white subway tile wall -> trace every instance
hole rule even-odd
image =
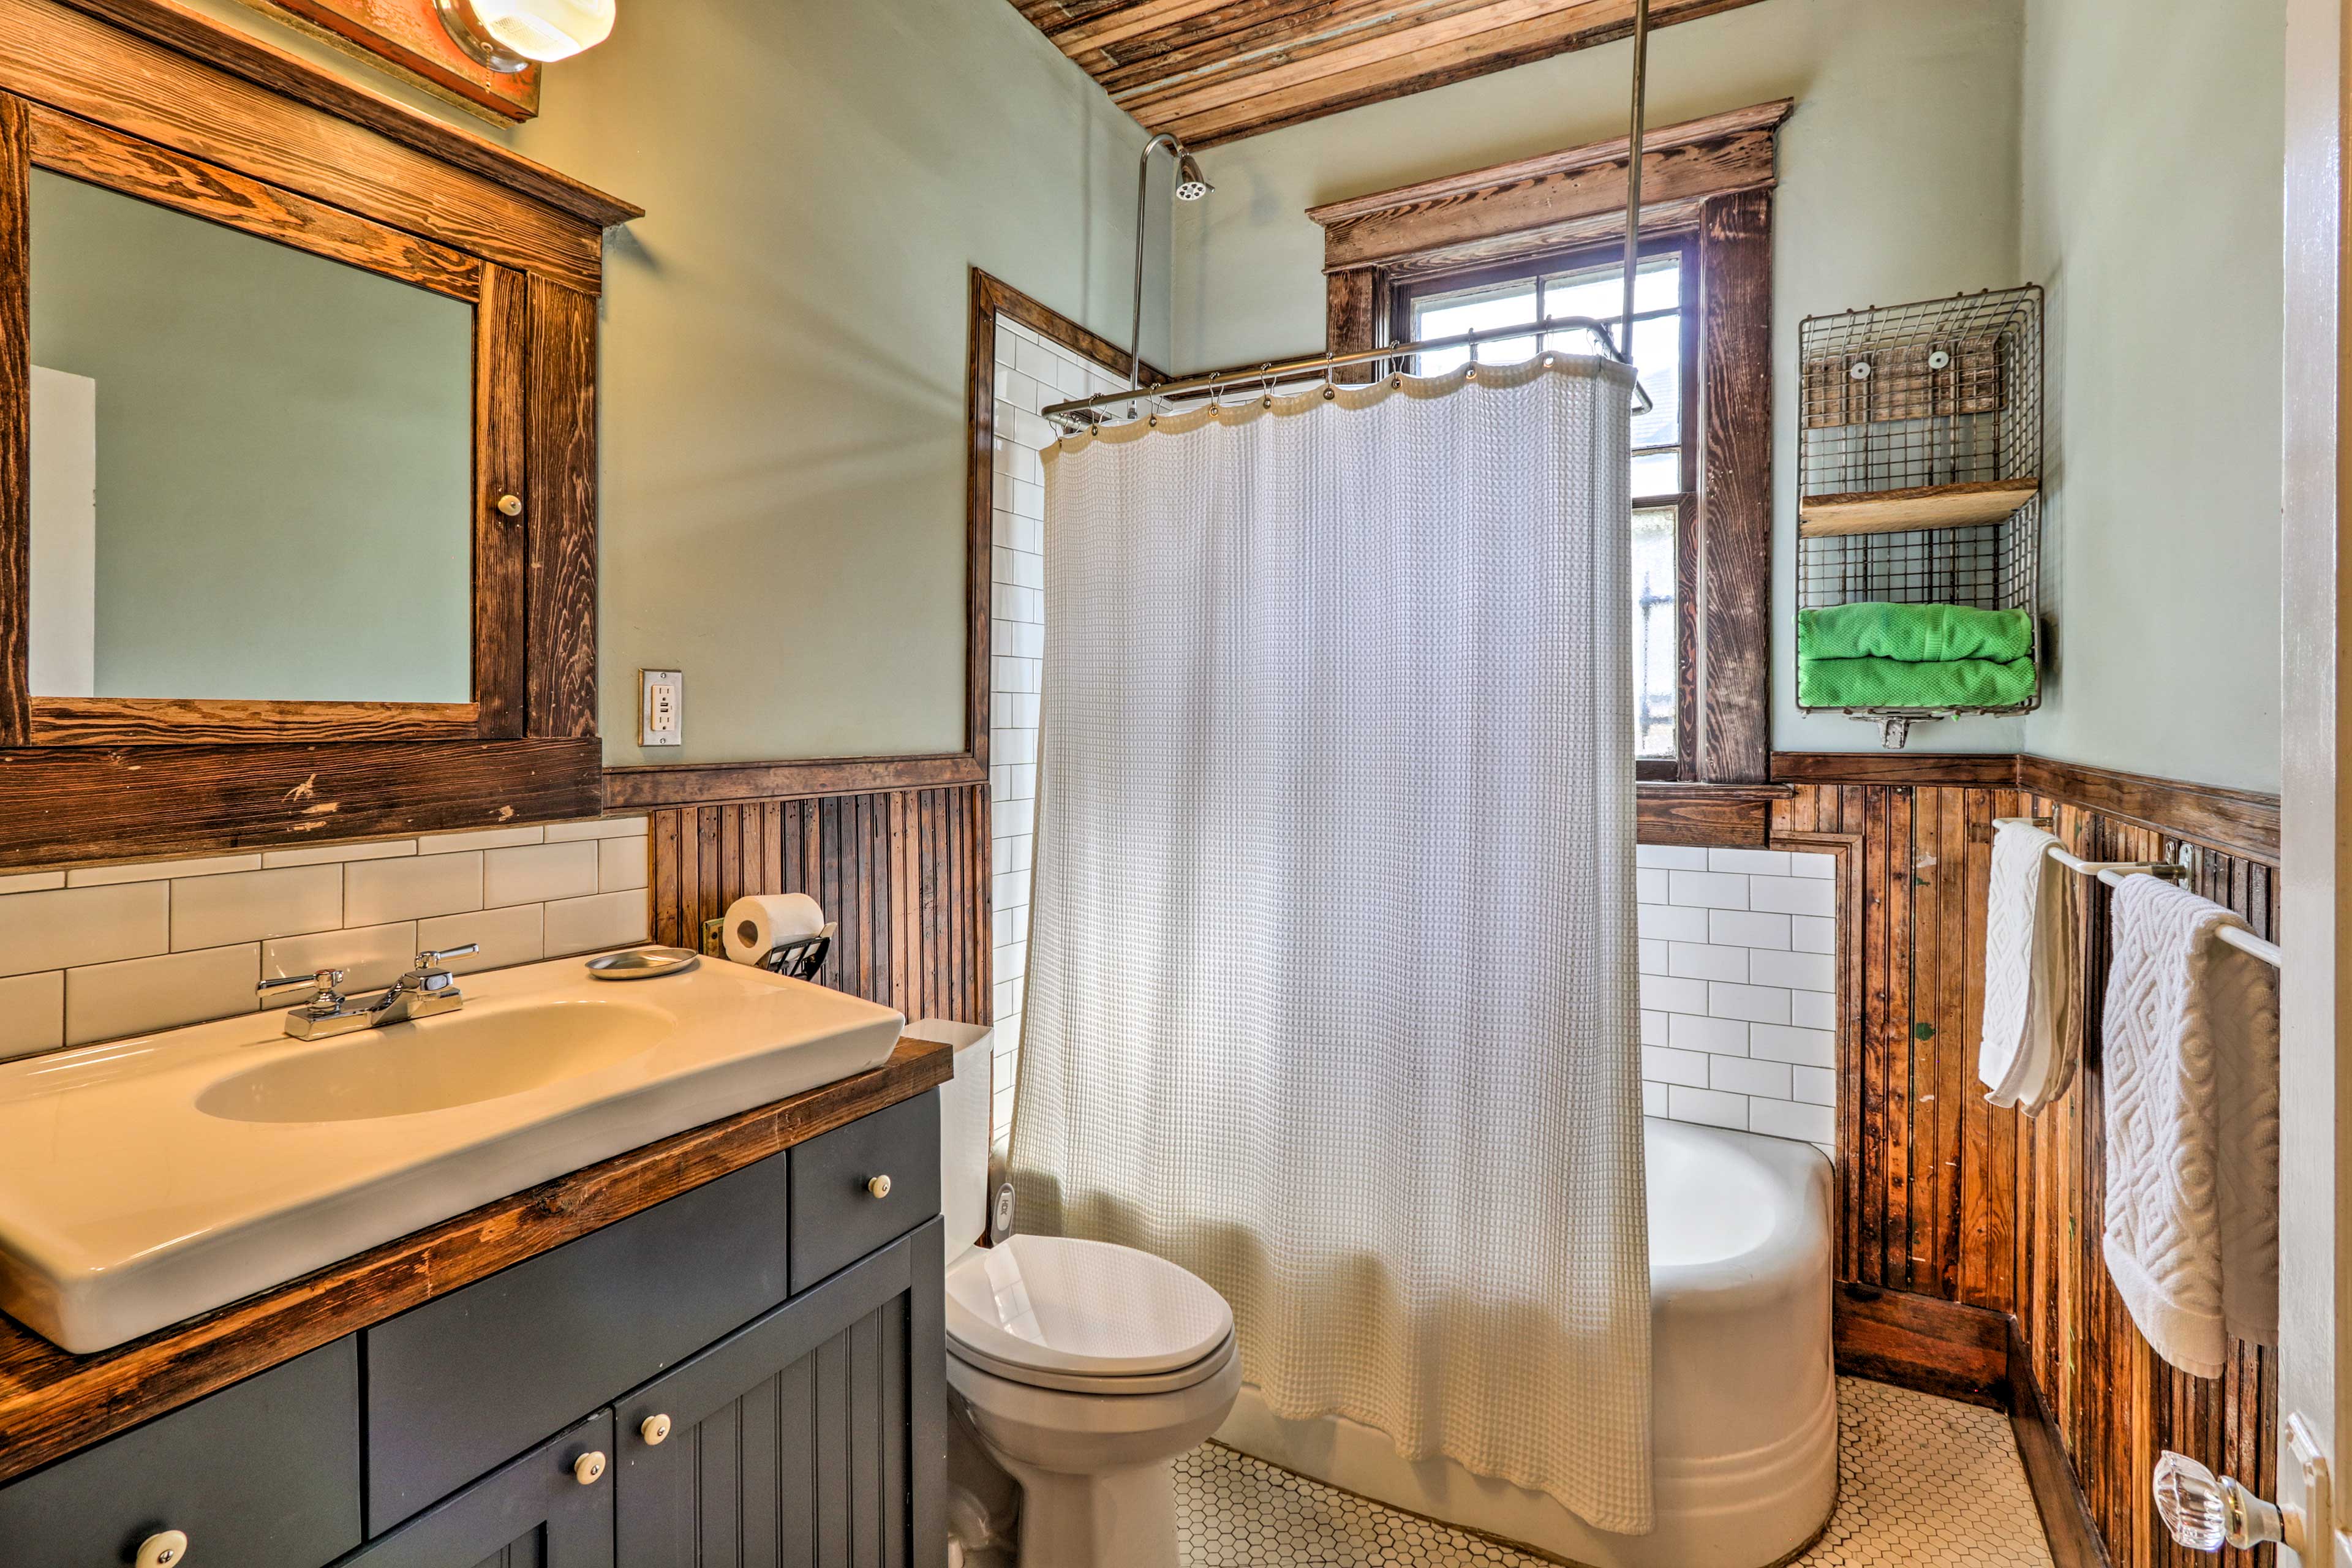
[[[1637,851],[1644,1103],[1647,1114],[1810,1142],[1835,1157],[1835,1072],[1834,858],[1789,852],[1643,846]]]
[[[995,387],[995,494],[992,535],[991,778],[993,888],[994,1131],[1000,1142],[1008,1135],[1019,1045],[1034,842],[1043,644],[1043,452],[1054,433],[1039,412],[1051,403],[1119,390],[1125,381],[1000,315],[997,322]]]
[[[405,969],[418,948],[482,943],[482,955],[452,965],[465,973],[646,941],[648,934],[645,816],[578,823],[135,865],[0,875],[0,1060],[256,1011],[257,980],[342,967],[350,990],[382,986]]]

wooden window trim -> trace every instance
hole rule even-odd
[[[1683,399],[1680,482],[1673,492],[1633,498],[1635,510],[1673,510],[1675,515],[1677,667],[1675,753],[1671,758],[1636,758],[1636,778],[1647,782],[1687,781],[1692,777],[1697,724],[1696,668],[1697,619],[1696,595],[1685,590],[1692,581],[1700,476],[1699,344],[1704,321],[1696,298],[1700,263],[1695,230],[1646,236],[1641,247],[1644,258],[1673,254],[1680,258],[1686,294],[1681,306],[1680,378]],[[1415,306],[1424,297],[1542,276],[1554,271],[1622,263],[1622,234],[1617,241],[1538,250],[1505,260],[1417,271],[1391,279],[1386,289],[1389,342],[1412,341]]]
[[[1644,233],[1690,236],[1697,252],[1697,424],[1685,450],[1696,454],[1696,518],[1678,533],[1691,552],[1684,582],[1690,650],[1678,714],[1691,717],[1674,776],[1687,783],[1754,784],[1769,777],[1769,630],[1772,465],[1771,226],[1777,132],[1794,107],[1785,99],[1660,129],[1646,139],[1643,163]],[[1623,238],[1631,148],[1623,137],[1313,208],[1307,216],[1324,228],[1328,352],[1359,352],[1392,340],[1399,290],[1425,279]]]
[[[61,865],[590,816],[603,809],[595,684],[595,325],[603,226],[638,210],[462,134],[432,130],[393,105],[314,79],[319,74],[165,0],[0,0],[0,868]],[[35,166],[109,187],[469,302],[475,310],[473,699],[436,704],[39,699],[28,692],[29,181]],[[521,516],[506,519],[496,499],[522,497]]]

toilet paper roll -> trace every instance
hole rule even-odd
[[[724,930],[725,952],[730,961],[754,965],[776,945],[814,936],[822,930],[825,921],[820,905],[804,894],[748,896],[735,901],[726,911]]]

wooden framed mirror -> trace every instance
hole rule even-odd
[[[0,0],[0,867],[65,862],[591,816],[602,808],[595,708],[594,339],[603,229],[639,211],[464,132],[373,96],[166,0]]]

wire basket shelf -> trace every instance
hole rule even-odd
[[[2040,668],[2040,489],[2043,458],[2042,289],[2030,286],[1806,319],[1801,324],[1798,611],[1864,601],[2023,610],[2034,620],[2032,658]],[[1847,712],[1882,723],[1889,746],[1901,744],[1910,720],[2028,711],[2039,704],[2039,683],[2025,702],[2001,707],[1801,710]]]

